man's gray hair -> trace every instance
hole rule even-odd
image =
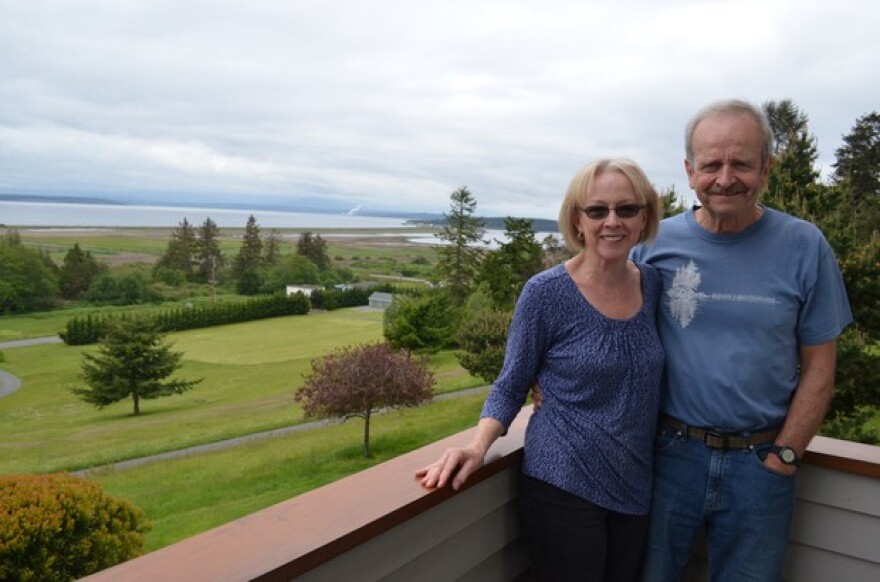
[[[711,103],[698,111],[687,124],[685,132],[685,140],[686,156],[689,162],[693,164],[693,134],[699,123],[710,117],[727,115],[731,116],[744,115],[752,117],[759,125],[763,134],[763,142],[761,156],[762,167],[766,166],[770,157],[771,148],[774,140],[774,135],[768,119],[761,109],[746,101],[738,99],[727,99]]]

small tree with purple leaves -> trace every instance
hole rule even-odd
[[[354,417],[364,418],[364,457],[371,457],[369,440],[371,416],[380,410],[394,408],[415,407],[430,400],[433,396],[434,376],[427,366],[425,358],[415,356],[408,351],[395,351],[387,342],[341,347],[330,354],[311,360],[312,371],[305,377],[305,383],[295,396],[295,401],[301,404],[307,417],[338,417],[344,420]]]

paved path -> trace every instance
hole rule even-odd
[[[37,345],[55,343],[59,343],[63,341],[57,336],[52,336],[48,337],[36,338],[3,342],[0,342],[0,350]],[[20,379],[6,372],[0,370],[0,397],[6,396],[19,389],[21,385]]]
[[[28,339],[0,342],[0,350],[20,347],[24,347],[36,345],[58,343],[62,343],[62,339],[58,336],[49,336],[45,337],[33,338]]]
[[[242,436],[215,442],[128,460],[102,466],[94,467],[70,473],[80,476],[109,469],[122,469],[134,467],[158,461],[177,458],[230,448],[244,443],[262,439],[278,437],[306,430],[338,424],[343,421],[325,419]],[[488,391],[489,385],[436,395],[434,401],[445,400]],[[373,414],[381,414],[387,411],[383,410]]]

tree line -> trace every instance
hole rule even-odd
[[[0,240],[0,267],[4,274],[0,287],[0,314],[36,312],[77,303],[97,305],[123,305],[146,304],[204,294],[207,287],[214,296],[218,287],[244,295],[281,293],[289,283],[329,286],[353,281],[355,277],[349,269],[335,265],[328,255],[326,241],[320,236],[307,231],[300,234],[292,253],[287,252],[281,234],[274,228],[264,235],[253,214],[248,218],[238,251],[228,258],[221,248],[221,231],[210,217],[197,227],[184,218],[171,233],[165,249],[153,267],[130,265],[111,269],[77,243],[69,247],[59,265],[54,262],[48,252],[24,244],[17,230],[8,229]]]

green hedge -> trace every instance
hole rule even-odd
[[[310,297],[311,304],[313,308],[331,310],[346,307],[369,305],[369,297],[373,291],[371,290],[354,288],[356,289],[341,290],[333,289],[313,291]]]
[[[143,534],[151,528],[142,512],[127,501],[105,494],[98,484],[63,473],[46,475],[0,475],[0,580],[35,581],[64,581],[76,579],[118,564],[143,553]]]
[[[129,317],[144,317],[152,321],[161,333],[214,326],[282,316],[306,314],[310,308],[309,300],[301,294],[294,294],[291,298],[278,295],[251,299],[244,301],[179,307],[145,315],[141,314],[130,315],[125,313],[115,315],[74,317],[68,320],[66,327],[59,335],[67,345],[83,345],[97,342],[106,334],[109,324],[117,318],[122,319]]]

